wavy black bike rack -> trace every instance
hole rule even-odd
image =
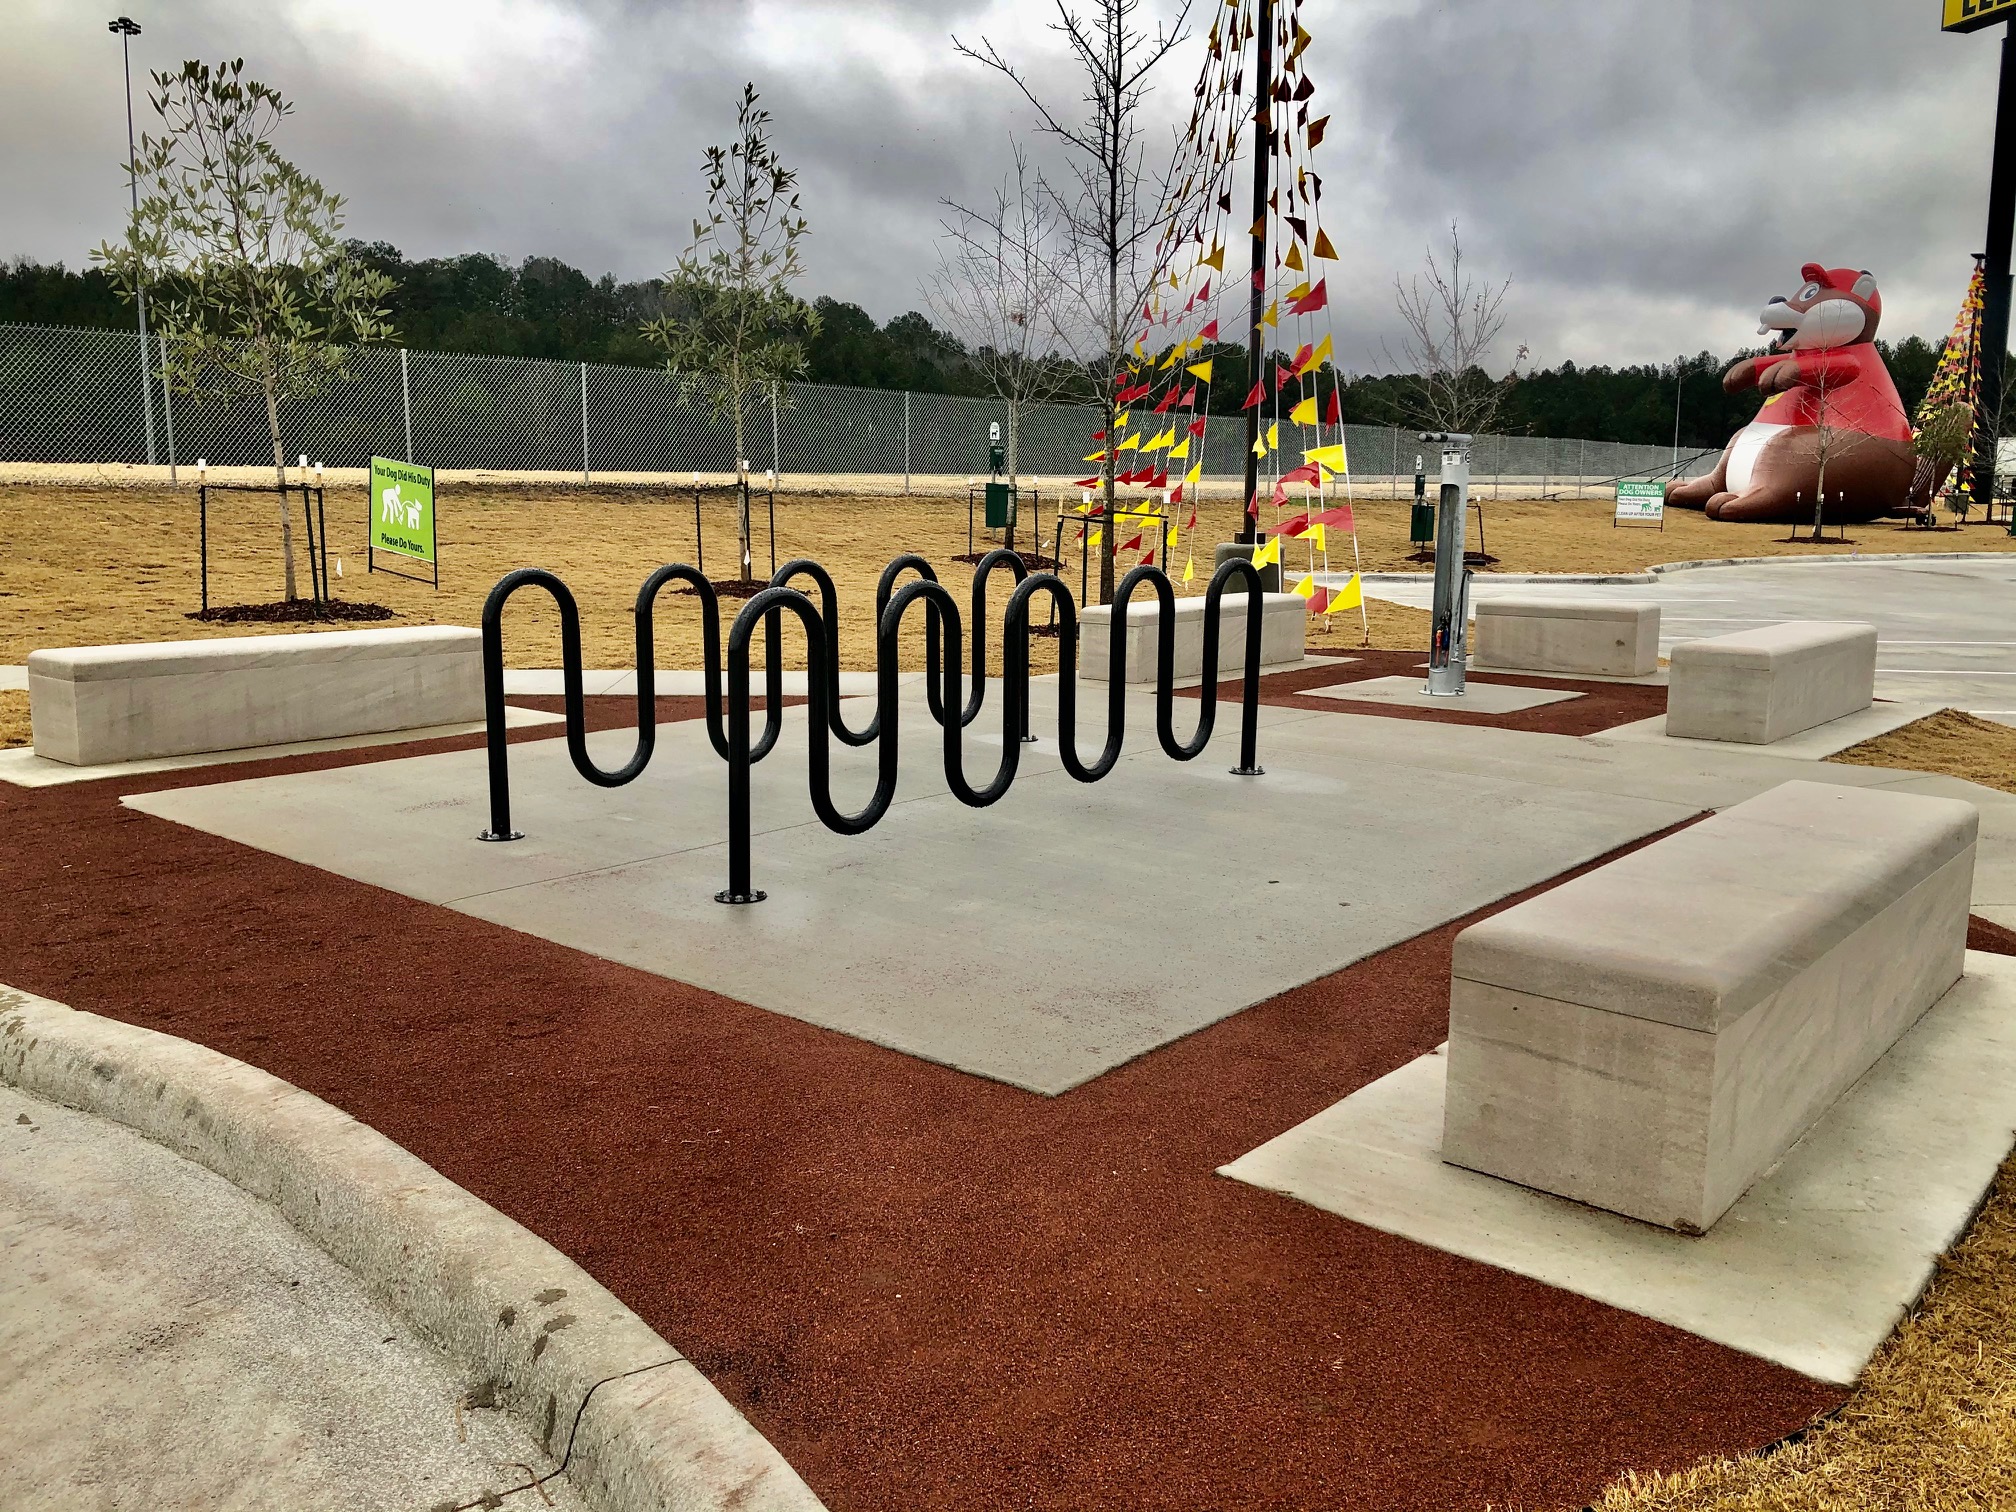
[[[580,774],[598,786],[617,787],[638,777],[655,750],[654,600],[668,581],[685,581],[702,600],[706,718],[710,743],[729,767],[729,879],[717,902],[751,904],[767,896],[752,886],[751,768],[774,749],[782,724],[781,617],[789,612],[804,626],[810,666],[826,674],[808,677],[808,793],[821,823],[838,834],[861,834],[881,820],[894,798],[899,766],[898,641],[905,613],[922,602],[926,621],[926,702],[941,732],[946,780],[954,796],[969,807],[987,807],[1006,795],[1019,769],[1021,746],[1028,741],[1031,603],[1047,594],[1058,617],[1060,657],[1058,732],[1060,762],[1073,779],[1091,784],[1108,775],[1119,760],[1125,736],[1126,617],[1135,592],[1146,584],[1158,599],[1156,719],[1158,743],[1170,758],[1187,762],[1203,752],[1216,726],[1217,677],[1208,674],[1199,689],[1199,720],[1190,741],[1179,741],[1174,731],[1174,589],[1163,570],[1138,566],[1120,584],[1113,603],[1105,745],[1088,765],[1076,743],[1078,610],[1067,587],[1054,573],[1029,574],[1019,555],[1002,550],[976,563],[972,593],[971,696],[963,697],[961,653],[966,644],[958,603],[921,556],[899,556],[885,569],[877,586],[876,713],[861,731],[848,726],[840,710],[837,591],[824,567],[804,558],[787,563],[741,609],[728,633],[725,717],[720,685],[719,599],[697,571],[680,563],[661,567],[646,579],[637,596],[638,736],[630,761],[610,771],[597,767],[587,754],[578,609],[561,579],[541,569],[519,569],[500,580],[487,599],[482,624],[492,818],[484,840],[521,839],[511,827],[504,715],[501,615],[513,592],[535,585],[552,595],[561,613],[567,739],[570,756]],[[1249,562],[1237,558],[1220,565],[1206,592],[1202,666],[1217,672],[1224,594],[1240,578],[1247,601],[1239,775],[1256,776],[1262,593],[1260,573]],[[964,772],[963,736],[985,704],[987,582],[1004,565],[1017,580],[1004,617],[1002,755],[992,779],[976,787]],[[835,805],[831,791],[831,740],[850,746],[877,745],[877,786],[865,806],[849,815]],[[750,645],[760,624],[765,632],[766,709],[762,736],[751,740]],[[813,581],[820,604],[788,583],[801,575]],[[897,586],[905,572],[917,572],[917,580]]]

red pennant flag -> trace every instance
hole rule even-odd
[[[1168,501],[1171,505],[1182,502],[1184,485],[1179,482],[1170,492]]]
[[[1324,413],[1324,421],[1328,424],[1341,424],[1341,410],[1340,391],[1334,385]]]
[[[1137,532],[1133,537],[1117,549],[1122,550],[1133,551],[1141,549],[1142,533]]]
[[[1282,484],[1305,482],[1312,484],[1320,484],[1321,478],[1320,469],[1318,463],[1310,462],[1282,475]]]
[[[1289,363],[1290,369],[1299,371],[1304,362],[1310,357],[1313,351],[1313,344],[1304,342]]]
[[[1178,394],[1177,390],[1172,386],[1154,407],[1152,413],[1160,415],[1167,412],[1177,400]]]
[[[1275,387],[1277,393],[1295,378],[1295,373],[1292,367],[1282,366],[1277,368]]]
[[[1186,428],[1188,434],[1193,437],[1204,437],[1207,423],[1207,418],[1201,416],[1191,421]]]
[[[1249,498],[1246,508],[1246,514],[1249,518],[1257,519],[1258,507],[1258,494],[1256,489],[1255,494]]]
[[[1311,523],[1337,527],[1349,532],[1355,532],[1353,512],[1350,506],[1339,506],[1312,516]]]
[[[1277,481],[1274,487],[1272,501],[1274,506],[1278,511],[1286,502],[1287,497],[1285,481]]]
[[[1144,554],[1142,565],[1153,566],[1155,561],[1155,551],[1151,548]]]
[[[1290,302],[1289,307],[1290,313],[1298,315],[1315,313],[1325,308],[1327,304],[1327,278],[1318,281],[1308,294],[1301,298]]]
[[[1106,439],[1107,435],[1106,431],[1102,430],[1092,433],[1091,439],[1094,441],[1102,441]]]
[[[1102,481],[1100,475],[1095,475],[1075,481],[1070,486],[1076,488],[1090,488],[1098,486]]]
[[[1194,384],[1185,389],[1183,395],[1177,400],[1176,408],[1189,408],[1195,406],[1197,390]]]
[[[1314,589],[1310,602],[1310,614],[1318,614],[1324,612],[1328,605],[1330,594],[1329,589],[1319,586]]]
[[[1241,406],[1242,411],[1259,405],[1263,399],[1264,380],[1255,383],[1251,391]]]
[[[1200,301],[1208,300],[1210,296],[1210,280],[1207,279],[1204,283],[1197,296]],[[1214,321],[1209,329],[1215,329],[1216,322]]]
[[[1304,533],[1311,522],[1308,514],[1302,514],[1276,526],[1276,535],[1288,538],[1298,538]]]
[[[1194,530],[1197,526],[1198,516],[1197,509],[1193,503],[1193,508],[1187,521],[1186,528]]]
[[[1219,322],[1215,318],[1199,330],[1199,337],[1203,340],[1212,340],[1217,338],[1219,334]]]
[[[1287,215],[1284,219],[1293,232],[1296,240],[1306,244],[1307,240],[1306,222],[1301,218]]]
[[[1150,488],[1161,489],[1168,487],[1168,475],[1166,469],[1158,470],[1149,482]]]

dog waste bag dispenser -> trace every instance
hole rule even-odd
[[[1000,422],[990,422],[988,457],[991,478],[985,487],[985,525],[991,529],[1005,529],[1009,524],[1015,508],[1014,484],[1001,478],[1006,462]]]

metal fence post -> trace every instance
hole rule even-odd
[[[1391,441],[1391,463],[1389,475],[1395,499],[1400,497],[1400,473],[1399,469],[1400,435],[1398,428],[1389,427],[1389,434]]]
[[[783,471],[781,461],[779,431],[780,383],[773,379],[771,396],[772,424],[772,459],[771,472],[776,475],[781,475]]]
[[[904,430],[903,439],[904,481],[903,492],[906,497],[911,493],[911,395],[909,391],[904,391]]]
[[[156,464],[157,457],[151,400],[151,376],[145,327],[144,294],[141,309],[142,328],[139,337],[139,394],[143,415],[147,465],[152,466]]]
[[[406,445],[405,459],[410,463],[415,462],[414,431],[410,386],[409,351],[403,347],[400,350],[400,370]]]
[[[587,372],[587,365],[584,360],[580,365],[580,395],[582,442],[582,480],[585,485],[590,482],[589,455],[588,383]]]
[[[178,486],[176,454],[166,349],[164,336],[157,335],[164,423],[170,486]]]

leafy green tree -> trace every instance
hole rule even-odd
[[[796,173],[784,167],[766,135],[772,116],[760,107],[753,84],[746,84],[738,106],[738,141],[705,149],[708,220],[694,223],[693,243],[666,278],[667,314],[644,325],[645,335],[660,346],[685,398],[708,386],[716,414],[731,416],[739,486],[738,532],[742,581],[752,580],[752,556],[746,437],[749,414],[767,395],[775,404],[780,383],[805,372],[806,341],[817,334],[820,316],[790,289],[803,270],[800,245],[808,230],[795,189]]]
[[[343,199],[280,155],[273,138],[292,108],[276,89],[243,76],[242,58],[214,68],[191,59],[176,73],[154,73],[151,99],[162,133],[143,135],[132,168],[143,189],[122,244],[103,243],[93,254],[126,299],[152,290],[170,388],[193,401],[254,395],[263,400],[278,482],[286,482],[281,404],[319,393],[348,374],[348,349],[354,344],[395,339],[382,304],[392,281],[357,258],[341,237]],[[291,521],[283,493],[279,507],[287,599],[297,598]]]

